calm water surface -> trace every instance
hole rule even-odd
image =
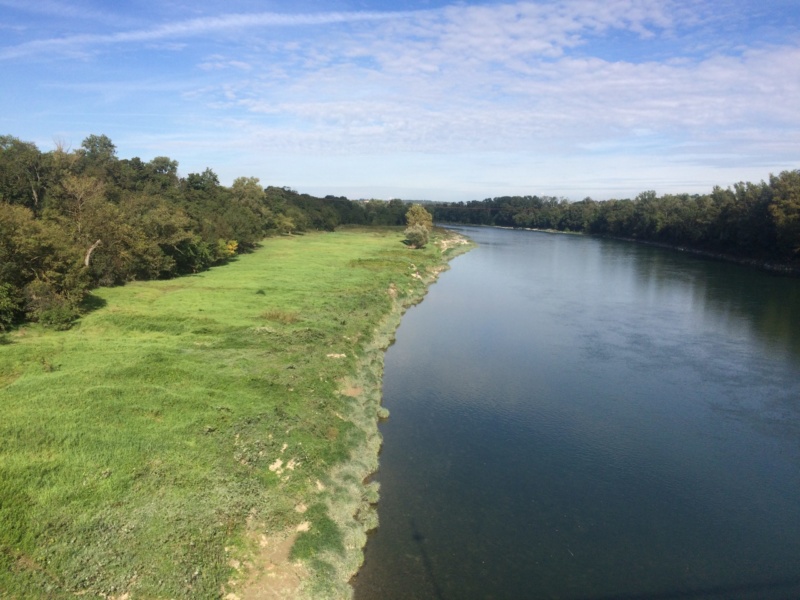
[[[383,399],[392,416],[382,428],[380,527],[369,539],[365,565],[355,582],[357,600],[387,599],[553,598],[583,600],[615,600],[693,598],[800,598],[800,281],[636,244],[565,235],[486,229],[464,229],[481,247],[455,260],[422,304],[408,311],[386,356]]]

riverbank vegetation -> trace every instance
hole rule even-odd
[[[428,243],[433,225],[433,219],[431,214],[423,207],[419,204],[415,204],[411,206],[406,214],[406,219],[407,227],[405,231],[406,239],[411,246],[418,248],[422,248]]]
[[[433,204],[429,206],[437,222],[556,230],[604,235],[684,247],[767,263],[800,267],[800,170],[783,172],[759,183],[740,183],[726,190],[716,186],[709,194],[657,195],[651,191],[641,193],[636,198],[595,201],[590,198],[575,202],[548,196],[520,196],[491,198],[479,201]]]
[[[4,336],[0,345],[0,581],[3,598],[246,598],[249,588],[287,586],[293,594],[324,598],[348,597],[348,580],[360,563],[365,530],[375,525],[377,489],[363,481],[376,467],[380,440],[377,427],[383,354],[404,306],[419,299],[450,253],[440,231],[423,251],[406,246],[401,229],[361,229],[268,238],[251,253],[229,258],[230,264],[172,280],[141,282],[96,289],[87,297],[92,310],[66,332],[34,324],[15,328]],[[188,230],[189,240],[203,240],[201,235]],[[281,562],[272,550],[286,548]]]
[[[257,178],[239,177],[230,187],[222,186],[212,169],[180,177],[177,161],[161,156],[148,161],[118,158],[114,144],[104,135],[91,135],[75,151],[60,147],[42,153],[35,145],[10,136],[0,136],[0,330],[29,319],[65,329],[78,317],[87,291],[98,286],[116,285],[135,280],[163,279],[201,271],[252,250],[266,236],[319,230],[330,231],[342,224],[403,226],[408,206],[400,200],[363,202],[334,197],[317,198],[283,187],[263,187]]]

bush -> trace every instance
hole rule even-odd
[[[66,330],[71,328],[80,315],[79,309],[65,301],[53,304],[38,314],[38,322],[45,326],[58,330]]]
[[[17,318],[20,314],[20,302],[14,293],[14,289],[10,284],[4,283],[0,285],[0,333],[8,328]]]
[[[422,248],[429,242],[429,230],[425,227],[421,225],[413,225],[405,230],[406,241],[416,248]]]
[[[85,294],[85,288],[80,281],[69,282],[71,287],[55,285],[48,281],[36,280],[25,286],[26,310],[29,319],[58,330],[65,330],[70,328],[74,322],[80,315],[79,305]]]

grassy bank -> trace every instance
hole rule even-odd
[[[405,305],[418,300],[445,260],[438,245],[413,251],[402,244],[400,232],[359,230],[266,240],[259,250],[227,266],[185,278],[97,290],[92,300],[97,308],[66,333],[29,327],[5,335],[0,344],[0,587],[7,598],[196,598],[268,596],[278,583],[294,594],[323,597],[347,596],[346,580],[359,562],[364,528],[374,524],[375,491],[361,481],[375,467],[382,353]]]

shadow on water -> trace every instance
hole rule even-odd
[[[762,594],[769,593],[769,598],[775,598],[774,594],[784,592],[786,600],[800,598],[800,578],[787,578],[767,581],[739,584],[711,586],[706,588],[700,588],[693,590],[679,590],[651,593],[617,594],[587,597],[581,600],[656,600],[711,599],[750,598],[761,598]]]
[[[412,538],[418,545],[424,568],[427,576],[430,581],[433,588],[433,597],[439,600],[446,600],[439,585],[434,572],[433,565],[427,552],[424,544],[425,538],[418,529],[415,521],[412,518],[411,522],[412,534]]]

